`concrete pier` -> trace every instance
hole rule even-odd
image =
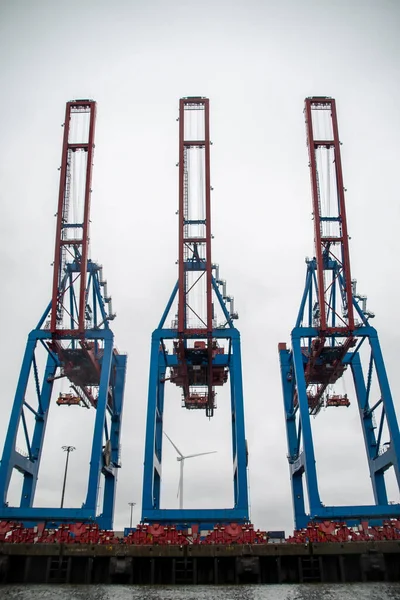
[[[165,584],[186,585],[195,584],[286,583],[380,581],[400,581],[400,541],[380,541],[373,542],[324,543],[300,545],[295,544],[239,545],[200,545],[170,546],[50,544],[0,544],[0,582],[5,583],[88,583]]]

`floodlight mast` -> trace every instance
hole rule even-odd
[[[369,325],[369,319],[375,315],[366,308],[366,297],[357,293],[355,280],[351,280],[347,222],[335,99],[324,97],[312,97],[305,100],[306,125],[313,206],[315,257],[307,261],[306,282],[295,327],[292,331],[292,350],[287,349],[285,342],[278,345],[279,350],[286,421],[289,463],[296,528],[306,527],[309,521],[344,520],[351,526],[365,520],[378,524],[385,518],[400,516],[400,504],[388,503],[384,472],[392,466],[400,488],[400,435],[389,384],[376,330]],[[375,501],[375,505],[359,506],[324,506],[320,500],[310,416],[316,416],[323,407],[348,407],[350,403],[347,394],[332,393],[333,386],[342,379],[349,366],[351,371],[361,422]],[[369,360],[364,367],[365,357],[360,354],[360,346],[367,340],[369,344]],[[304,474],[310,510],[306,512],[303,479]],[[380,421],[376,435],[375,417]],[[389,443],[384,442],[383,435],[389,435]]]

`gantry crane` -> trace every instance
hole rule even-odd
[[[89,235],[91,184],[96,112],[96,103],[92,100],[73,100],[66,104],[57,216],[52,298],[34,330],[29,335],[17,387],[0,467],[0,518],[26,522],[51,522],[96,521],[104,529],[112,529],[117,472],[120,465],[119,444],[126,366],[126,355],[117,353],[109,323],[114,317],[102,266],[89,259]],[[95,410],[95,419],[86,498],[81,508],[33,507],[48,418],[51,404],[62,406],[76,405]],[[24,476],[19,506],[9,506],[7,498],[11,475],[15,468]],[[68,382],[71,392],[55,394],[54,383],[59,379]],[[102,513],[96,516],[101,474],[104,478]],[[29,415],[33,419],[32,432],[28,424]]]
[[[386,518],[400,516],[400,505],[388,502],[384,473],[393,467],[399,486],[400,435],[393,402],[377,332],[368,321],[375,315],[367,309],[366,298],[357,292],[356,281],[351,279],[347,222],[335,99],[323,97],[314,97],[305,99],[305,111],[313,206],[315,257],[307,261],[306,283],[296,323],[291,335],[292,348],[288,349],[284,343],[279,344],[279,351],[286,423],[289,462],[295,522],[297,528],[305,527],[309,521],[341,520],[352,526],[363,520],[379,523]],[[322,407],[347,407],[351,401],[347,393],[335,393],[334,386],[344,377],[347,370],[351,372],[362,428],[375,504],[360,506],[324,506],[320,500],[310,416],[316,416]],[[309,514],[305,513],[304,474],[309,504]]]
[[[179,119],[179,277],[158,326],[152,336],[145,450],[142,513],[142,522],[189,523],[244,522],[248,520],[247,462],[247,449],[245,435],[240,344],[239,332],[232,323],[237,316],[234,310],[234,299],[227,294],[225,281],[220,279],[219,268],[211,260],[211,213],[209,100],[202,97],[189,97],[180,99]],[[163,440],[164,389],[167,381],[179,387],[182,393],[182,405],[186,410],[202,410],[208,418],[213,417],[216,406],[216,390],[227,382],[230,377],[234,507],[226,509],[161,509],[160,494]],[[172,324],[165,325],[172,310]],[[177,313],[174,308],[177,298],[178,304]]]

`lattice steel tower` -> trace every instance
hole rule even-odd
[[[239,522],[248,521],[247,460],[244,420],[240,343],[239,333],[232,323],[237,316],[234,310],[234,299],[226,293],[226,282],[220,279],[218,265],[213,264],[211,258],[211,230],[209,100],[201,97],[180,99],[179,139],[179,277],[157,329],[153,332],[151,352],[143,489],[142,522],[196,523]],[[160,509],[161,468],[162,464],[164,396],[165,384],[168,380],[182,389],[182,406],[189,410],[203,410],[206,416],[212,418],[216,405],[216,390],[227,382],[230,377],[234,507],[226,509]],[[164,326],[176,299],[178,303],[177,313],[169,327]]]
[[[384,518],[400,516],[400,504],[388,504],[384,475],[389,468],[393,468],[399,485],[400,436],[391,393],[377,332],[368,322],[375,315],[367,310],[366,297],[357,293],[356,281],[351,279],[345,201],[335,100],[323,97],[312,97],[305,100],[305,110],[313,205],[315,257],[307,262],[306,283],[295,327],[291,332],[292,350],[287,349],[283,342],[279,347],[293,503],[296,528],[305,527],[309,521],[340,520],[352,525],[364,520],[378,523]],[[335,394],[334,385],[342,379],[347,369],[351,372],[363,433],[375,504],[360,506],[326,506],[322,504],[319,493],[310,416],[316,416],[322,407],[348,406],[350,402],[347,393]],[[309,511],[306,515],[303,475],[307,489]]]
[[[112,529],[117,472],[120,465],[119,444],[125,379],[126,355],[117,353],[109,323],[114,317],[101,266],[89,259],[89,233],[91,186],[96,110],[96,103],[91,100],[75,100],[67,103],[65,117],[57,217],[52,298],[35,329],[29,335],[17,387],[0,467],[0,518],[28,522],[50,521],[54,522],[97,521],[102,528]],[[86,499],[81,508],[33,507],[49,411],[52,404],[87,407],[95,410],[95,419]],[[14,468],[23,474],[22,492],[19,506],[8,506],[7,497],[10,479]],[[54,382],[62,377],[70,387],[70,393],[59,393],[55,400]],[[103,485],[104,495],[101,515],[96,514],[101,474],[104,478]],[[28,426],[28,416],[33,417],[32,432]],[[26,448],[20,449],[16,445],[18,437]],[[42,362],[44,370],[41,379],[39,372]]]

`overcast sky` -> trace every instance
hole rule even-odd
[[[203,95],[210,98],[212,151],[211,156],[213,258],[235,299],[242,339],[246,426],[250,457],[251,519],[261,529],[293,529],[289,476],[277,344],[290,339],[304,285],[306,256],[313,256],[312,212],[303,110],[305,96],[327,95],[337,99],[353,276],[357,278],[359,291],[368,294],[368,307],[374,311],[397,409],[399,400],[397,315],[400,287],[397,253],[400,210],[398,196],[400,112],[399,107],[400,4],[395,0],[294,0],[118,1],[0,0],[0,114],[1,296],[2,333],[0,343],[0,445],[4,439],[28,332],[34,327],[50,299],[57,196],[65,101],[90,97],[98,102],[91,219],[91,256],[102,263],[118,317],[112,324],[118,349],[129,354],[122,438],[122,463],[118,484],[115,529],[129,524],[129,501],[137,502],[133,521],[139,521],[150,340],[177,278],[178,132],[178,99],[183,96]],[[216,415],[210,422],[201,414],[180,409],[179,393],[168,393],[164,428],[184,454],[214,450],[219,453],[194,459],[185,466],[185,507],[223,507],[232,505],[228,391],[219,394]],[[323,412],[313,421],[321,497],[325,504],[370,503],[372,497],[355,400],[348,388],[352,407]],[[64,457],[60,445],[71,444],[78,448],[71,458],[65,506],[81,506],[85,496],[93,411],[52,406],[36,501],[37,506],[59,505]],[[178,464],[168,443],[163,462],[163,507],[177,507]],[[399,493],[391,477],[389,499],[399,501]],[[10,498],[16,498],[17,481],[13,482]]]

